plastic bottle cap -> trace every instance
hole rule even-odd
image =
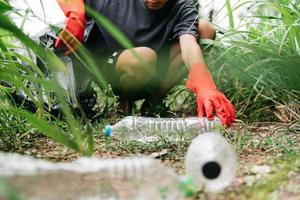
[[[197,190],[192,177],[181,177],[180,180],[179,188],[181,192],[182,191],[184,195],[184,197],[189,198],[194,196]]]
[[[105,136],[107,137],[111,137],[111,131],[112,133],[111,129],[111,126],[110,125],[106,125],[105,130]]]

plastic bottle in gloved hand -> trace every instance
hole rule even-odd
[[[208,133],[201,134],[196,138],[192,142],[188,149],[185,160],[185,167],[186,175],[193,177],[197,188],[202,188],[208,192],[216,192],[222,190],[226,187],[232,182],[235,177],[237,166],[237,162],[235,153],[230,144],[219,133],[213,132],[206,132]]]
[[[128,140],[134,140],[142,142],[146,142],[157,141],[162,137],[167,138],[171,140],[182,140],[190,138],[191,139],[195,137],[200,133],[202,133],[215,130],[221,127],[221,121],[216,117],[212,122],[206,118],[193,117],[183,118],[155,118],[143,117],[129,116],[124,118],[113,126],[106,126],[106,137],[113,137],[119,140],[125,141]]]

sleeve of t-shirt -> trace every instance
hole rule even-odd
[[[193,4],[192,2],[189,2],[185,4],[178,14],[179,14],[179,19],[173,30],[173,39],[178,39],[181,35],[186,34],[190,34],[196,36],[194,37],[198,37],[199,36],[197,27],[198,23],[198,12],[196,8]]]

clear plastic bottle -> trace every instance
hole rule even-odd
[[[220,133],[212,132],[206,132],[208,133],[201,134],[193,140],[191,144],[188,149],[185,160],[185,165],[186,175],[193,177],[197,188],[202,188],[208,192],[214,192],[222,190],[226,187],[232,182],[235,177],[237,166],[237,161],[236,157],[235,152],[229,143]]]
[[[157,140],[161,137],[166,137],[170,139],[177,140],[181,140],[188,137],[192,138],[196,136],[200,133],[203,133],[209,131],[216,130],[217,128],[222,126],[220,119],[216,117],[212,122],[206,118],[193,117],[183,118],[153,118],[143,117],[129,116],[124,118],[113,126],[107,125],[105,130],[106,136],[116,138],[120,140],[135,140],[143,142],[148,142]]]
[[[70,104],[73,108],[76,108],[78,104],[77,98],[76,87],[75,79],[74,74],[73,66],[71,58],[67,56],[63,55],[61,55],[62,53],[60,52],[59,54],[61,61],[65,64],[66,68],[66,69],[52,73],[60,86],[65,90],[67,95],[67,99]]]
[[[117,200],[121,199],[140,200],[161,200],[159,199],[170,200],[183,199],[192,195],[195,191],[193,183],[190,179],[179,178],[173,171],[158,161],[149,157],[133,158],[101,159],[93,158],[81,158],[71,163],[52,163],[13,154],[0,154],[0,160],[5,159],[5,162],[0,163],[0,178],[3,179],[15,188],[24,199],[35,200],[69,199],[76,200],[93,200],[104,199]]]

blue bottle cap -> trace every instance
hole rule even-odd
[[[106,125],[105,130],[105,136],[107,137],[111,137],[111,126],[110,125]]]

